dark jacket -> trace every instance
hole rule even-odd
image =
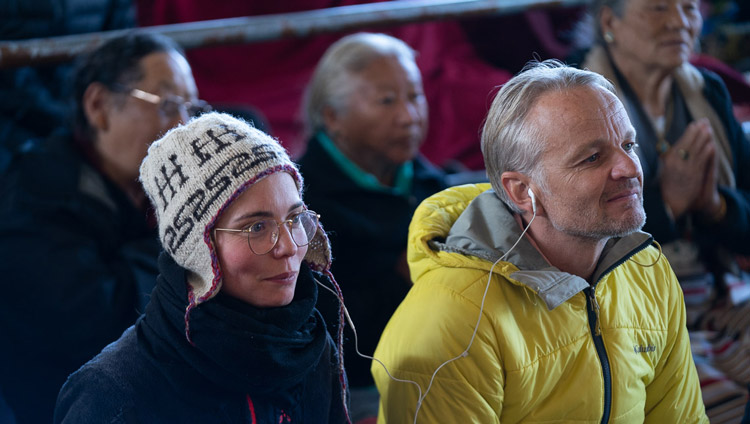
[[[332,271],[341,287],[347,307],[356,326],[360,352],[369,355],[373,353],[385,325],[410,288],[412,282],[397,270],[399,266],[407,270],[405,259],[408,227],[414,211],[421,201],[430,195],[445,188],[445,175],[420,156],[414,160],[413,186],[409,196],[363,189],[345,175],[322,147],[315,137],[309,141],[307,152],[298,162],[305,181],[305,200],[309,207],[319,213],[330,239],[334,255]],[[370,370],[370,361],[356,355],[353,333],[347,325],[346,340],[344,346],[346,370],[352,387],[361,387],[374,385]],[[323,295],[320,299],[321,310],[329,325],[336,322],[338,304],[332,296]]]
[[[216,297],[201,304],[191,312],[189,321],[192,344],[186,339],[184,314],[188,303],[186,272],[164,252],[158,260],[161,274],[144,316],[120,338],[69,378],[60,393],[55,413],[55,423],[346,423],[341,393],[342,381],[337,370],[336,349],[320,315],[314,308],[318,289],[307,266],[301,269],[293,302],[284,307],[263,309],[255,308],[220,292]]]
[[[29,142],[14,156],[9,168],[0,178],[0,288],[0,385],[4,397],[19,423],[46,423],[51,420],[56,397],[67,376],[120,336],[123,330],[132,325],[145,306],[145,297],[152,289],[157,273],[158,241],[155,230],[148,225],[145,212],[137,210],[123,192],[95,169],[74,148],[69,136],[61,134],[48,140]]]

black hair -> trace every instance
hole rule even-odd
[[[129,85],[143,78],[143,71],[140,65],[140,60],[149,54],[163,52],[176,52],[184,56],[183,50],[170,38],[158,34],[130,32],[124,35],[113,38],[79,59],[74,69],[72,80],[72,102],[74,129],[79,136],[91,143],[93,130],[85,114],[83,106],[83,97],[86,90],[91,84],[97,82],[114,92],[121,91],[120,87]]]

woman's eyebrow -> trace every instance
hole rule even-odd
[[[231,220],[231,222],[234,223],[247,220],[253,218],[273,218],[274,214],[269,211],[257,211],[243,214]],[[290,213],[295,210],[301,207],[304,207],[304,202],[300,201],[291,206],[286,213]]]
[[[254,212],[243,214],[231,220],[232,224],[233,223],[244,221],[253,218],[266,218],[273,217],[272,213],[268,211],[257,211]]]
[[[293,205],[288,209],[288,212],[291,212],[301,207],[304,207],[304,204],[301,200]]]

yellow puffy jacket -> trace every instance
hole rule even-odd
[[[417,423],[603,423],[684,423],[707,422],[685,323],[685,309],[681,289],[666,259],[653,246],[650,235],[640,232],[608,242],[592,279],[593,287],[582,279],[550,266],[525,237],[489,274],[491,266],[520,236],[519,224],[487,184],[452,187],[425,200],[416,211],[409,230],[408,260],[414,285],[387,325],[374,356],[382,361],[395,378],[411,380],[419,384],[393,381],[376,361],[371,367],[381,398],[379,423],[413,423],[420,395],[430,388],[418,411]],[[471,341],[468,354],[444,365],[429,384],[438,366],[464,352]],[[482,311],[476,336],[471,340]]]

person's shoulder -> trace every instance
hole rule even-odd
[[[139,363],[143,362],[140,354],[136,333],[135,326],[131,326],[115,341],[103,348],[101,352],[84,365],[69,378],[83,382],[92,381],[91,387],[96,386],[96,382],[101,379],[115,381],[119,382],[115,386],[126,387],[127,383],[133,376],[133,369],[139,367]]]
[[[145,395],[138,392],[132,382],[138,379],[142,372],[137,365],[138,357],[134,329],[132,327],[125,332],[121,338],[104,348],[102,352],[84,365],[69,377],[59,394],[55,411],[55,423],[94,422],[116,423],[129,421],[125,418],[133,407],[133,399]]]
[[[656,243],[652,243],[630,257],[618,267],[623,272],[619,275],[628,280],[630,284],[622,286],[618,285],[620,289],[624,288],[653,293],[653,299],[657,300],[662,298],[659,293],[663,295],[669,294],[676,295],[681,289],[669,262],[660,245]]]
[[[51,198],[66,196],[77,190],[79,176],[84,163],[83,158],[75,151],[69,138],[62,132],[45,139],[30,139],[16,147],[11,154],[10,162],[3,172],[3,181],[8,181],[4,188],[28,192],[36,196],[47,196]]]
[[[305,182],[306,192],[325,192],[341,186],[349,186],[349,180],[332,158],[323,148],[320,141],[316,137],[312,137],[308,142],[306,150],[302,156],[296,161]]]
[[[732,114],[731,108],[732,102],[728,86],[719,74],[707,68],[699,66],[691,66],[702,81],[703,85],[702,90],[703,94],[712,106],[719,110],[720,114]]]
[[[307,168],[311,168],[314,169],[321,165],[321,162],[325,162],[328,157],[321,145],[317,137],[313,136],[308,139],[305,150],[301,156],[297,159],[297,163],[303,171]]]
[[[447,187],[446,180],[447,176],[446,172],[429,161],[426,157],[419,153],[413,160],[415,181],[420,182],[430,182],[441,189]]]
[[[719,93],[728,97],[729,95],[727,87],[724,81],[721,76],[713,71],[706,68],[700,67],[695,68],[702,77],[704,81],[704,91],[711,93]]]

